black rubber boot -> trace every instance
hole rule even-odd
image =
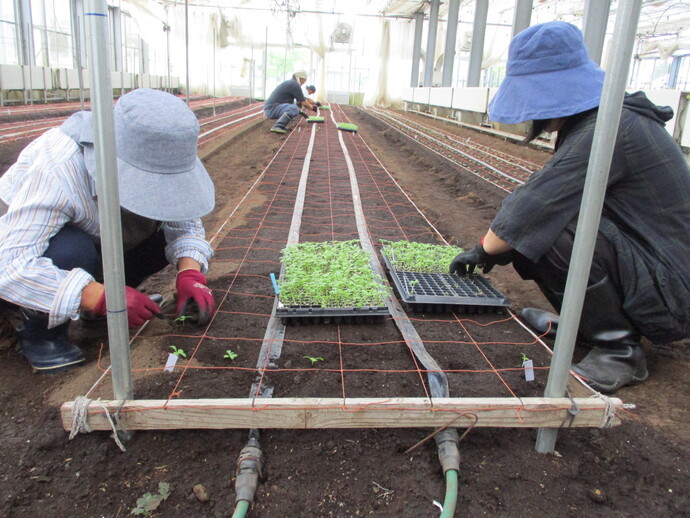
[[[48,330],[48,315],[24,308],[21,309],[23,325],[19,330],[19,339],[21,351],[35,370],[40,373],[54,373],[69,369],[85,361],[82,350],[69,342],[68,335],[69,321]]]
[[[525,308],[520,311],[520,316],[526,323],[540,334],[551,337],[555,337],[559,321],[559,316],[551,312],[534,308]]]
[[[276,121],[271,129],[272,132],[283,134],[287,132],[287,126],[290,122],[292,118],[288,113],[283,113]]]
[[[582,337],[594,346],[584,359],[572,367],[573,372],[585,378],[591,387],[603,393],[611,393],[626,385],[644,381],[648,376],[648,372],[640,335],[623,312],[621,298],[616,288],[607,276],[601,281],[587,289],[579,327],[579,332]]]

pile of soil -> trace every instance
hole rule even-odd
[[[99,345],[104,339],[103,328],[85,328],[78,322],[72,326],[73,336],[86,351],[88,366],[56,376],[36,376],[16,350],[0,351],[0,491],[0,512],[3,516],[112,517],[129,515],[145,493],[157,493],[161,482],[170,484],[170,494],[151,515],[229,517],[233,513],[235,462],[248,437],[246,431],[155,431],[135,433],[122,453],[104,431],[80,435],[71,441],[59,422],[59,405],[87,392],[98,372]],[[458,516],[682,516],[687,514],[690,461],[688,340],[674,344],[674,357],[649,348],[651,378],[640,386],[623,388],[616,396],[637,406],[619,427],[611,429],[563,429],[559,434],[556,455],[542,455],[534,452],[535,429],[472,429],[461,443],[461,470],[459,476]],[[258,489],[250,517],[316,516],[321,517],[431,517],[440,514],[433,502],[443,500],[445,488],[433,440],[409,450],[433,430],[405,429],[361,430],[269,430],[261,433],[266,477]],[[478,179],[462,175],[450,163],[361,112],[347,110],[366,143],[440,232],[461,246],[473,246],[485,232],[503,197]],[[217,189],[217,208],[205,221],[212,235],[284,142],[269,130],[271,121],[262,121],[203,159]],[[274,396],[341,396],[339,382],[323,370],[318,376],[289,370],[303,360],[301,352],[286,348],[278,366],[287,369],[273,374]],[[395,376],[395,386],[385,373],[371,373],[347,385],[356,397],[380,389],[379,396],[420,396],[422,389],[418,375]],[[490,279],[512,302],[514,311],[527,306],[550,307],[533,284],[524,282],[509,268],[495,268]],[[549,154],[421,116],[420,121],[542,164]],[[255,315],[270,312],[270,300],[245,309],[247,316],[233,314],[231,337],[260,333]],[[171,390],[170,377],[157,373],[138,376],[134,394],[165,398]],[[219,378],[213,371],[199,371],[184,390],[185,397],[207,397]],[[353,364],[359,354],[379,354],[389,370],[406,369],[405,352],[393,343],[388,350],[362,352],[353,347]],[[368,337],[388,332],[389,321],[343,326],[344,332]],[[254,376],[237,371],[224,394],[246,396]],[[446,369],[465,369],[455,353],[439,344],[433,354]],[[146,283],[146,289],[170,293],[174,273],[169,268]],[[304,340],[330,340],[321,326],[304,326],[299,329]],[[160,351],[155,341],[132,347],[137,360]],[[472,330],[484,342],[504,332],[498,326],[484,332]],[[11,151],[0,149],[0,164],[11,163]],[[308,354],[327,357],[328,352],[315,346]],[[192,490],[199,483],[206,489],[204,498]],[[464,389],[450,377],[451,392]],[[241,288],[267,291],[266,285],[247,286]],[[251,225],[252,211],[240,215]],[[543,392],[543,384],[529,389]],[[214,283],[223,276],[211,274]]]

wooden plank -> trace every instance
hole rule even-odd
[[[488,427],[544,428],[565,426],[580,427],[602,427],[606,414],[606,402],[599,398],[521,398],[437,398],[432,401],[422,398],[358,399],[322,398],[278,398],[267,400],[244,399],[148,400],[90,402],[88,409],[88,425],[94,430],[110,430],[111,426],[106,416],[104,407],[112,414],[119,408],[124,429],[133,430],[206,429],[266,429],[435,428],[444,426],[467,427],[477,422],[475,426]],[[62,422],[65,430],[71,430],[74,402],[66,402],[61,407]],[[609,398],[609,409],[618,410],[623,405],[620,399]],[[569,418],[572,401],[578,406],[578,412],[571,423]],[[620,424],[620,419],[615,415],[611,421],[612,426]]]

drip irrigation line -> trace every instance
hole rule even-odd
[[[512,190],[501,185],[495,181],[484,176],[478,172],[473,171],[467,166],[456,161],[440,152],[432,147],[421,142],[417,139],[412,139],[421,145],[470,174],[475,176],[491,184],[497,188],[508,193]],[[513,183],[525,183],[514,179],[508,175],[497,170],[491,166],[486,164],[492,173],[499,176],[498,180],[502,180],[508,182],[513,187]],[[454,153],[456,152],[462,155],[467,155],[422,133],[413,129],[409,129],[416,134],[421,135],[431,141],[436,141],[437,144],[449,150]],[[412,138],[412,136],[407,134],[396,126],[387,122],[373,113],[372,116],[408,138]],[[479,163],[480,161],[472,159]]]
[[[456,135],[441,130],[432,126],[429,126],[391,110],[386,110],[378,108],[366,108],[367,111],[372,111],[376,113],[384,115],[396,121],[403,121],[412,125],[420,128],[424,131],[439,135],[452,143],[489,156],[493,159],[500,161],[511,167],[521,169],[523,174],[530,175],[542,168],[539,165],[515,156],[489,148],[488,146],[476,143],[468,144],[469,139],[466,141],[459,140]],[[450,123],[457,122],[450,119],[444,119]]]
[[[447,378],[437,363],[426,349],[416,330],[409,320],[400,303],[389,289],[385,302],[395,323],[408,345],[427,371],[437,371],[427,373],[427,379],[432,397],[448,397],[449,391]],[[338,132],[338,136],[348,169],[350,175],[353,200],[355,207],[355,216],[362,246],[370,254],[370,261],[375,271],[385,279],[385,274],[372,244],[366,227],[356,175],[352,161],[342,136],[342,132]]]

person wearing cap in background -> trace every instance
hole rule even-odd
[[[306,87],[307,97],[308,95],[307,100],[312,104],[312,108],[314,106],[318,107],[322,106],[320,102],[316,102],[310,97],[313,96],[316,91],[316,89],[314,85],[307,85]]]
[[[300,107],[316,111],[316,107],[312,103],[304,94],[301,87],[306,82],[307,76],[306,71],[298,71],[293,74],[292,78],[283,82],[276,87],[264,104],[264,114],[269,119],[277,119],[271,129],[272,132],[283,134],[287,132],[287,128],[292,118],[300,114],[306,117],[306,112],[300,109]]]
[[[653,105],[642,92],[625,95],[618,133],[609,137],[616,142],[579,327],[578,345],[588,351],[585,357],[571,368],[595,389],[608,394],[625,385],[643,381],[649,376],[641,336],[657,345],[685,338],[689,335],[690,294],[690,172],[680,148],[663,126],[673,116],[671,108]],[[544,168],[507,196],[480,244],[458,255],[450,265],[451,273],[466,274],[478,266],[487,274],[494,266],[511,264],[523,279],[534,280],[553,307],[560,313],[605,73],[589,57],[579,28],[561,21],[532,26],[515,36],[510,45],[506,77],[489,106],[489,120],[509,124],[532,121],[527,143],[545,132],[557,132],[554,155]],[[542,333],[559,322],[555,314],[526,307],[521,317]]]
[[[59,127],[49,130],[26,147],[0,180],[0,299],[20,307],[23,324],[19,331],[20,350],[37,372],[56,372],[84,362],[84,353],[69,341],[68,330],[71,320],[104,317],[107,313],[102,271],[93,125],[91,112],[77,112]],[[197,155],[199,124],[195,115],[183,101],[163,91],[148,89],[137,89],[121,97],[115,105],[114,116],[126,285],[126,307],[130,327],[137,327],[162,313],[155,301],[135,288],[147,277],[161,270],[169,263],[177,267],[177,316],[192,313],[200,325],[208,322],[214,310],[213,296],[204,276],[212,251],[199,218],[209,213],[215,204],[213,183]]]

